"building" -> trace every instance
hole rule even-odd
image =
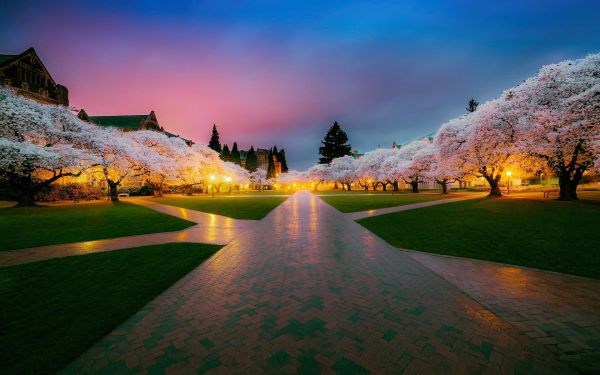
[[[268,163],[269,165],[268,159],[270,151],[269,149],[257,148],[255,151],[257,157],[258,167],[268,172]],[[274,172],[276,176],[282,173],[282,164],[280,160],[278,160],[277,155],[273,155]],[[240,164],[243,168],[245,165],[246,158],[248,150],[240,150]]]
[[[103,127],[116,128],[125,132],[129,131],[150,130],[157,131],[163,133],[169,137],[177,137],[182,139],[189,145],[193,145],[192,141],[180,137],[172,133],[165,131],[163,127],[159,124],[154,111],[150,111],[150,113],[145,115],[131,115],[109,116],[89,116],[84,109],[81,109],[77,115],[77,117],[84,121],[96,124]]]
[[[0,54],[0,82],[1,84],[15,89],[18,94],[28,97],[42,103],[69,106],[68,91],[66,87],[56,83],[46,68],[37,54],[34,48],[30,48],[20,54],[16,55],[12,55]]]

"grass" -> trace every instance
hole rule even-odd
[[[257,220],[261,219],[281,203],[288,198],[267,195],[258,197],[251,196],[221,195],[217,195],[213,198],[211,195],[194,196],[175,195],[162,198],[153,199],[158,203],[180,207],[229,217],[239,219]]]
[[[243,190],[245,191],[234,192],[233,195],[246,196],[263,196],[284,195],[290,195],[294,194],[297,190],[264,190],[260,191],[254,190]]]
[[[361,219],[359,223],[396,247],[449,255],[494,261],[596,278],[600,278],[600,209],[600,202],[592,200],[573,202],[525,199],[491,199],[485,198],[441,205]],[[592,198],[590,194],[582,194],[582,198]]]
[[[456,198],[464,194],[459,193],[444,195],[437,193],[397,193],[393,195],[389,193],[385,194],[358,195],[357,193],[353,193],[353,195],[345,196],[337,194],[324,195],[320,198],[340,211],[345,213],[363,211],[367,210],[398,206],[442,199]]]
[[[154,211],[144,207],[126,203],[101,202],[97,203],[74,205],[24,207],[0,209],[0,227],[2,231],[0,238],[0,250],[5,250],[109,238],[150,233],[180,230],[195,225],[190,222]]]
[[[30,374],[53,373],[65,366],[89,347],[218,250],[221,246],[185,243],[166,244],[61,258],[10,267],[0,268],[0,299],[3,305],[0,311],[0,364],[5,374]]]

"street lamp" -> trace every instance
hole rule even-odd
[[[214,189],[214,183],[211,185],[209,186],[212,186],[212,190],[211,188],[212,193],[212,197],[214,198],[215,190],[214,192],[215,187]],[[213,175],[211,175],[210,178],[211,181],[215,181],[215,176]]]
[[[224,181],[228,183],[229,187],[229,194],[231,194],[231,184],[232,178],[228,176],[226,177],[224,177]]]

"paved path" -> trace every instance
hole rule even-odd
[[[128,236],[116,238],[46,246],[0,252],[0,266],[8,266],[61,257],[86,254],[142,246],[174,242],[192,242],[224,245],[228,243],[235,237],[256,225],[258,221],[246,220],[238,220],[227,217],[172,206],[162,205],[147,199],[137,199],[133,198],[124,200],[136,204],[143,205],[149,208],[160,212],[196,223],[197,225],[178,231]]]
[[[486,194],[469,193],[469,194],[453,198],[443,199],[423,202],[410,204],[399,206],[355,212],[346,213],[346,216],[352,220],[357,220],[368,217],[381,215],[385,214],[405,211],[442,204],[484,197]]]
[[[562,359],[578,364],[590,357],[600,358],[600,281],[584,278],[479,260],[437,255],[419,252],[408,252],[411,256],[448,280],[503,319],[511,323],[536,341],[544,345]]]
[[[220,373],[361,373],[365,372],[421,374],[500,373],[570,373],[569,368],[542,345],[527,336],[405,253],[390,246],[342,214],[307,192],[299,192],[274,210],[252,230],[243,233],[104,338],[73,363],[64,372],[147,373],[200,373],[210,370]]]

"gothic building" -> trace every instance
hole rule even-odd
[[[0,84],[14,88],[18,94],[31,98],[42,103],[68,106],[69,102],[67,88],[61,85],[56,83],[33,48],[29,48],[21,54],[13,55],[0,54]]]

